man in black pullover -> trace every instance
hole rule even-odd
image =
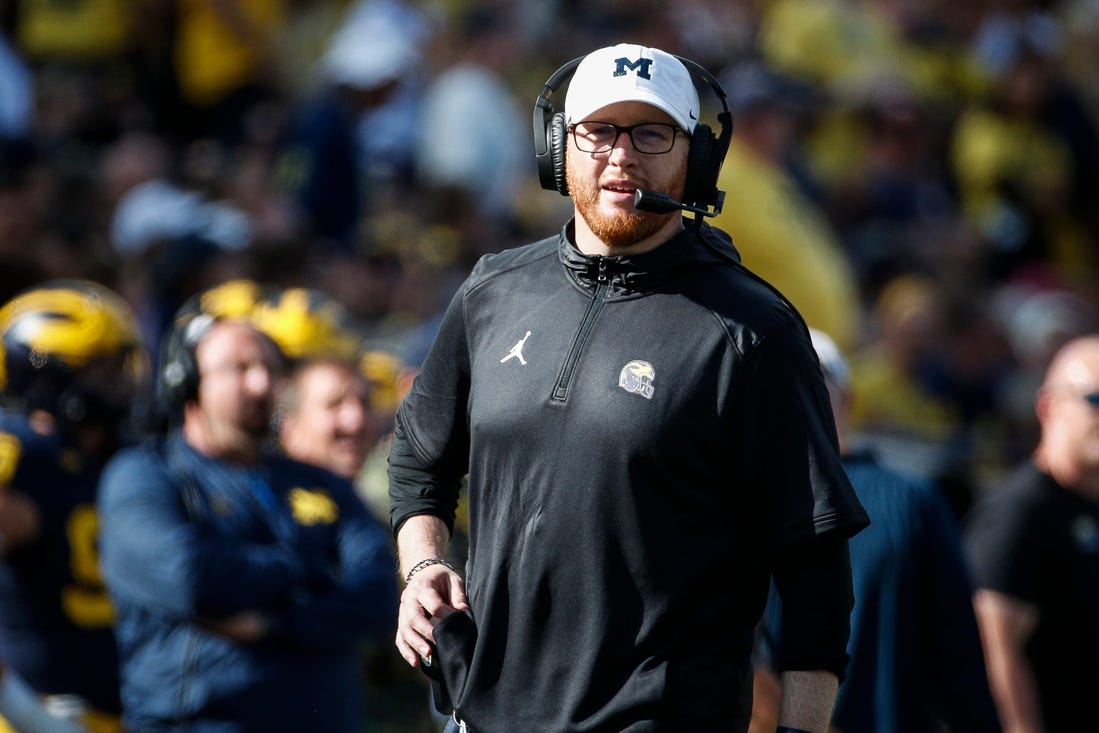
[[[723,112],[720,135],[701,123],[692,72],[724,99],[724,90],[700,66],[658,50],[622,43],[565,65],[548,81],[534,113],[542,185],[573,197],[576,214],[556,237],[483,258],[452,300],[422,369],[400,409],[390,461],[391,516],[405,579],[396,644],[410,665],[429,664],[453,707],[452,729],[485,732],[606,733],[744,731],[751,713],[751,643],[772,575],[783,596],[791,659],[780,722],[790,730],[824,730],[844,668],[852,597],[847,539],[868,521],[841,468],[826,388],[804,322],[783,296],[743,267],[727,236],[703,223],[702,213],[721,206],[715,180],[731,134],[731,120]],[[444,559],[460,488],[467,473],[470,526],[469,561],[457,570]],[[564,112],[553,112],[550,97],[571,73]],[[693,221],[681,215],[679,201],[696,214]]]

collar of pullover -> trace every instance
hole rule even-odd
[[[635,255],[606,256],[584,254],[574,246],[574,222],[570,220],[561,231],[558,249],[559,257],[568,275],[578,284],[588,290],[604,283],[614,295],[650,292],[677,275],[684,268],[740,260],[739,255],[727,234],[704,223],[698,229],[691,223],[665,243],[647,252]]]

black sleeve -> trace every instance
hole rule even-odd
[[[776,559],[773,570],[774,585],[781,603],[781,649],[774,660],[776,670],[824,670],[834,672],[842,681],[848,662],[847,645],[850,633],[850,617],[854,601],[848,541],[842,534],[829,533],[786,548]]]
[[[773,329],[752,352],[749,382],[741,386],[741,411],[749,485],[761,487],[763,525],[769,534],[768,544],[780,551],[829,532],[851,537],[870,523],[841,463],[833,414],[818,359],[804,325],[791,318],[785,325]]]
[[[470,362],[466,338],[463,308],[464,286],[451,301],[428,355],[409,392],[398,410],[394,438],[388,462],[391,525],[395,535],[407,519],[416,515],[428,514],[439,517],[452,529],[462,479],[468,471],[469,438],[467,409],[470,380]]]
[[[1008,491],[992,493],[977,503],[967,518],[964,537],[964,544],[971,570],[973,583],[976,588],[987,588],[1033,604],[1038,601],[1043,580],[1042,560],[1045,556],[1049,535],[1043,522],[1037,520],[1042,516],[1041,507],[1021,496],[1018,488],[1013,487]]]

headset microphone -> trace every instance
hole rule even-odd
[[[700,208],[683,203],[666,194],[640,189],[636,189],[634,197],[634,204],[636,209],[654,213],[669,213],[680,210],[691,212],[701,217],[714,217],[722,211],[725,192],[718,189],[716,199],[712,210]]]

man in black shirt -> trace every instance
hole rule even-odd
[[[628,733],[745,731],[750,717],[752,640],[772,575],[784,595],[793,658],[780,722],[792,729],[824,730],[844,667],[852,597],[847,538],[868,523],[839,462],[827,391],[803,320],[781,295],[743,267],[727,236],[701,220],[722,201],[715,182],[731,134],[731,119],[722,114],[719,136],[702,123],[692,72],[724,99],[724,91],[701,67],[659,50],[621,43],[565,65],[547,83],[534,115],[546,125],[535,138],[543,185],[573,197],[575,215],[557,236],[481,259],[452,301],[422,369],[400,409],[390,458],[391,516],[406,582],[399,613],[397,648],[412,666],[429,661],[454,706],[454,730]],[[470,557],[460,573],[444,560],[460,486],[469,474]],[[564,112],[553,112],[549,98],[571,72]],[[696,214],[684,219],[678,201]]]
[[[975,602],[992,690],[1006,731],[1075,731],[1095,728],[1094,694],[1099,688],[1099,336],[1091,335],[1068,342],[1052,359],[1034,404],[1042,435],[1033,456],[1004,483],[983,497],[967,520],[966,540],[975,576]]]

